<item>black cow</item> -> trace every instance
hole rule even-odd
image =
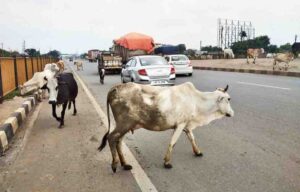
[[[71,107],[72,102],[74,106],[74,110],[73,115],[76,115],[77,112],[76,107],[75,100],[77,96],[78,92],[78,86],[74,78],[72,73],[63,73],[58,76],[48,80],[47,82],[47,86],[50,91],[49,104],[53,105],[52,106],[52,114],[55,119],[60,122],[59,128],[62,128],[64,125],[64,117],[66,108],[69,102],[69,104],[68,109],[72,108]],[[56,106],[62,104],[63,108],[61,113],[61,117],[57,117],[56,110]]]

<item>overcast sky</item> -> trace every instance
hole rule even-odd
[[[256,29],[256,36],[261,35],[268,35],[271,39],[271,43],[276,44],[293,43],[295,34],[300,35],[300,16],[299,12],[300,0],[287,0],[278,2],[274,1],[253,0],[249,1],[233,0],[220,1],[214,0],[203,1],[197,0],[0,0],[0,43],[3,42],[5,49],[9,49],[21,51],[23,39],[26,41],[26,47],[39,49],[43,52],[47,52],[51,49],[56,49],[64,53],[81,53],[93,48],[104,49],[108,49],[112,44],[112,40],[130,32],[139,32],[152,36],[155,42],[174,44],[185,43],[188,48],[195,48],[199,49],[199,43],[201,39],[204,45],[217,45],[217,19],[222,18],[235,19],[251,21]]]

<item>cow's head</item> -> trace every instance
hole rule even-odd
[[[44,68],[44,72],[46,70],[50,70],[51,72],[58,73],[60,69],[57,65],[56,63],[48,63],[50,64],[46,64]]]
[[[259,49],[261,50],[261,54],[263,54],[265,52],[263,48]]]
[[[57,100],[58,90],[58,78],[57,80],[56,76],[54,76],[48,79],[47,77],[43,78],[47,81],[47,87],[49,91],[49,104],[56,104]]]
[[[234,112],[232,108],[231,109],[230,100],[231,99],[228,93],[227,92],[228,88],[228,84],[225,88],[218,88],[215,92],[217,95],[217,103],[218,111],[224,115],[228,117],[232,117],[234,116]]]

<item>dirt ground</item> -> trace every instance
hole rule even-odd
[[[0,126],[10,115],[11,114],[20,107],[25,99],[25,98],[16,96],[12,99],[8,100],[3,100],[5,101],[1,104],[0,105]]]
[[[265,70],[273,70],[273,59],[263,58],[259,58],[256,60],[256,64],[252,64],[253,59],[250,59],[250,64],[247,64],[246,59],[225,59],[205,60],[192,60],[192,65],[194,66],[209,67],[225,68],[244,69]],[[291,60],[288,71],[295,72],[300,72],[300,59],[298,58],[292,61]],[[284,64],[284,62],[278,65],[283,68]],[[279,70],[278,68],[275,70]]]

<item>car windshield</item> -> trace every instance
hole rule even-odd
[[[164,58],[160,57],[142,57],[141,59],[140,57],[140,62],[142,66],[158,65],[168,65],[167,61]]]
[[[172,56],[172,61],[186,61],[188,58],[186,56],[180,55],[178,56]]]

